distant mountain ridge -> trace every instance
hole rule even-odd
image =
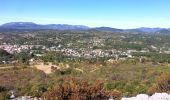
[[[8,22],[10,23],[6,23],[0,26],[0,30],[6,30],[10,29],[15,30],[15,29],[22,30],[20,29],[25,30],[29,29],[32,30],[38,29],[36,30],[43,29],[47,29],[62,30],[92,30],[90,29],[95,30],[102,31],[117,32],[131,32],[152,33],[170,33],[170,28],[151,28],[145,27],[130,29],[122,29],[107,27],[99,27],[91,28],[87,26],[81,25],[76,25],[60,24],[45,24],[47,25],[38,24],[31,22]]]
[[[120,29],[108,27],[95,27],[97,28],[93,28],[93,29],[101,31],[106,31],[117,32],[121,32],[125,30],[121,29]]]
[[[168,30],[170,29],[162,28],[153,28],[141,27],[142,28],[137,28],[137,30],[139,30],[143,32],[155,32],[163,30]]]
[[[0,26],[0,28],[13,29],[50,29],[65,30],[82,30],[89,29],[89,27],[87,26],[79,25],[75,25],[61,24],[49,24],[45,25],[37,24],[30,22],[9,22],[11,23],[7,23]]]

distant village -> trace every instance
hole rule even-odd
[[[101,57],[112,57],[116,58],[118,57],[123,59],[124,58],[133,58],[132,53],[138,52],[145,53],[150,52],[149,49],[145,48],[144,48],[141,50],[140,51],[132,49],[124,50],[119,50],[112,48],[114,49],[106,50],[99,49],[85,48],[68,48],[62,47],[61,49],[61,45],[57,46],[48,47],[41,45],[13,45],[3,44],[5,45],[0,45],[0,49],[2,49],[12,54],[17,53],[19,53],[25,51],[29,51],[30,53],[37,50],[52,51],[60,52],[67,56],[78,57],[90,58]],[[164,48],[159,48],[159,49],[155,46],[151,45],[151,48],[160,53],[169,54],[170,54],[170,48],[167,50],[162,49]],[[43,54],[34,54],[37,56],[43,56]]]

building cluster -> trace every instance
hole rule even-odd
[[[85,48],[71,47],[67,48],[69,47],[62,47],[61,45],[57,46],[48,47],[41,45],[14,45],[2,44],[4,45],[0,45],[0,49],[6,50],[8,52],[12,54],[15,53],[19,53],[25,50],[32,50],[32,52],[35,48],[37,50],[52,51],[56,51],[61,52],[65,55],[67,56],[78,57],[90,58],[101,57],[115,57],[117,56],[126,58],[130,58],[134,57],[131,55],[135,52],[139,52],[143,53],[150,52],[150,50],[146,48],[143,49],[139,51],[140,50],[129,49],[125,50],[111,49],[106,50],[104,49]],[[170,49],[166,50],[166,51],[162,49],[161,48],[159,53],[163,53],[170,54]],[[150,47],[156,49],[158,48],[154,46],[153,46]]]
[[[15,53],[19,53],[25,50],[29,50],[33,48],[33,47],[37,47],[38,49],[39,45],[8,45],[4,44],[6,45],[0,45],[0,49],[2,49],[12,54]]]
[[[61,52],[65,55],[67,56],[78,57],[90,58],[101,57],[115,57],[120,56],[118,57],[132,58],[132,54],[133,52],[137,52],[139,51],[133,50],[123,50],[125,51],[113,49],[107,50],[98,49],[84,48],[78,48],[80,49],[76,48],[78,49],[74,48],[64,48],[60,49],[62,48],[58,48],[50,47],[52,48],[47,50],[53,51],[57,51]],[[143,49],[142,51],[139,52],[144,52],[144,51]],[[145,52],[149,52],[147,51],[145,51]]]

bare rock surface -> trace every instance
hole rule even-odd
[[[120,100],[170,100],[170,94],[164,93],[156,93],[151,96],[146,95],[148,94],[140,94],[135,97],[130,97],[128,98],[124,97]]]

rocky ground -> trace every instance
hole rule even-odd
[[[124,97],[120,100],[170,100],[170,94],[164,93],[156,93],[151,96],[146,95],[148,94],[140,94],[135,97],[126,98]]]

